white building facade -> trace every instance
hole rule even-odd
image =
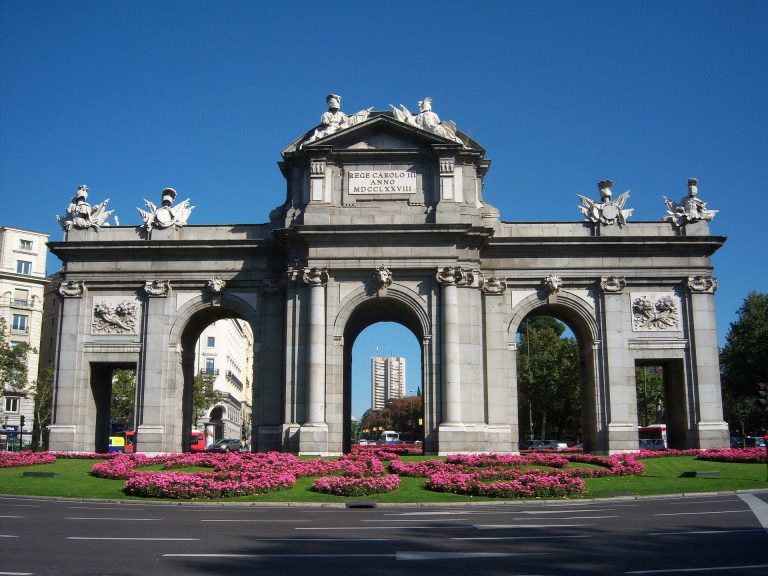
[[[37,350],[40,344],[44,288],[47,282],[45,274],[48,234],[3,226],[0,229],[0,317],[5,321],[6,335],[11,346],[24,342]],[[29,353],[27,361],[28,370],[27,387],[23,390],[15,390],[2,382],[2,400],[0,404],[0,423],[7,427],[21,427],[22,415],[24,419],[23,432],[32,432],[34,413],[34,399],[29,389],[37,376],[39,360],[38,353]]]
[[[375,410],[383,409],[388,402],[406,396],[406,359],[402,357],[389,357],[373,356],[371,360],[371,408]]]
[[[204,329],[197,343],[195,369],[195,373],[213,378],[214,390],[222,394],[222,399],[206,409],[205,413],[195,425],[200,429],[207,427],[212,430],[215,439],[249,437],[250,423],[253,359],[253,333],[247,322],[233,317],[214,322]]]

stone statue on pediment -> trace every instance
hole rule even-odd
[[[56,217],[63,230],[68,231],[72,229],[87,229],[92,228],[98,231],[103,226],[108,226],[107,220],[114,211],[105,209],[110,200],[107,199],[100,203],[92,206],[87,202],[88,192],[88,187],[85,185],[80,185],[67,208],[66,213],[62,216],[57,215]]]
[[[697,178],[690,178],[688,181],[688,196],[683,198],[678,204],[664,196],[664,201],[667,208],[667,213],[663,220],[673,222],[676,226],[681,227],[688,223],[699,221],[712,221],[718,210],[710,210],[706,208],[706,203],[697,197],[698,183]]]
[[[310,137],[305,143],[307,144],[336,133],[341,130],[348,128],[356,124],[367,120],[373,108],[369,108],[358,112],[351,116],[347,116],[341,109],[341,96],[334,94],[327,94],[326,101],[328,105],[328,111],[323,114],[320,121],[321,125]]]
[[[439,117],[432,109],[431,105],[432,99],[427,97],[418,102],[419,113],[415,115],[411,113],[409,109],[401,104],[400,108],[390,105],[394,116],[398,121],[413,125],[421,129],[447,139],[455,141],[463,145],[463,141],[456,135],[456,124],[452,121],[441,122]]]

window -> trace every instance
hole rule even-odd
[[[20,306],[27,306],[29,303],[29,290],[22,289],[16,288],[14,290],[13,301],[13,305]]]
[[[33,244],[32,240],[20,239],[19,244],[19,248],[22,250],[29,250],[29,251],[33,250]]]
[[[211,348],[215,347],[215,337],[211,336],[210,336],[208,337],[207,338],[207,347]]]
[[[20,274],[29,275],[31,274],[32,263],[28,261],[17,260],[16,269],[16,273]]]
[[[206,363],[205,372],[209,374],[213,374],[215,369],[215,359],[213,358],[206,358]]]
[[[28,328],[28,316],[18,314],[14,314],[12,321],[12,330],[19,332],[26,332]]]
[[[19,413],[19,397],[5,397],[5,412]]]

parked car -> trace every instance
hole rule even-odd
[[[750,448],[758,447],[762,448],[766,448],[766,443],[764,437],[745,437],[745,447]]]
[[[744,444],[744,440],[740,437],[736,436],[731,436],[729,442],[730,448],[742,448]]]
[[[556,440],[530,440],[521,442],[521,449],[534,450],[562,450],[567,448],[567,443],[559,442]],[[523,447],[524,442],[528,446]]]
[[[235,452],[240,451],[241,447],[241,439],[223,439],[214,443],[205,449],[206,451],[213,452]]]
[[[664,442],[660,439],[652,439],[640,438],[639,441],[639,448],[645,450],[665,450]]]

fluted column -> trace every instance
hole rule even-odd
[[[446,267],[438,270],[436,278],[441,285],[441,300],[442,308],[441,325],[442,343],[441,358],[443,423],[461,423],[460,372],[460,352],[459,329],[458,293],[457,283],[460,278],[461,272],[458,268]]]
[[[327,269],[315,267],[304,269],[303,280],[309,287],[309,320],[308,369],[307,420],[305,424],[325,424],[325,336],[326,328],[325,289],[328,279]]]

